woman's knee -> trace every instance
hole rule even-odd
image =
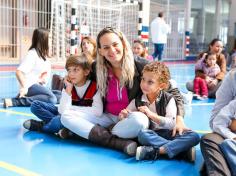
[[[132,124],[141,130],[143,129],[147,129],[149,126],[149,121],[148,117],[144,114],[140,112],[133,112],[129,114],[128,118],[132,120]]]
[[[48,99],[49,103],[56,104],[57,104],[57,98],[53,93]]]

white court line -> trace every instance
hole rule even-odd
[[[184,104],[187,106],[212,106],[216,103],[194,103],[192,104],[188,104],[190,105]]]

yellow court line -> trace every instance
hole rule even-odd
[[[20,115],[33,117],[35,116],[33,114],[20,112],[10,110],[0,109],[0,112],[6,112],[7,113]]]
[[[0,161],[0,167],[7,170],[11,171],[24,176],[40,176],[40,174],[35,173],[19,167],[2,161]]]

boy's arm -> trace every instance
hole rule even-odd
[[[177,108],[176,124],[175,127],[174,126],[173,130],[172,136],[175,136],[177,132],[178,132],[181,136],[183,132],[186,131],[190,130],[190,128],[186,127],[186,126],[184,122],[184,113],[185,115],[184,102],[183,97],[178,89],[179,88],[172,88],[170,87],[167,91],[167,92],[172,94],[175,100]]]
[[[95,95],[93,97],[93,102],[91,107],[89,106],[77,106],[72,108],[76,111],[77,111],[86,113],[96,115],[94,116],[100,117],[102,115],[103,111],[103,104],[100,92],[98,90]]]
[[[72,107],[72,102],[71,104],[72,100],[71,95],[68,94],[64,88],[62,91],[62,93],[60,101],[58,108],[58,112],[61,114],[63,114],[66,110],[70,109],[71,105]]]
[[[228,128],[230,127],[232,120],[232,118],[235,118],[236,108],[235,110],[236,104],[236,100],[232,100],[229,104],[222,108],[221,110],[216,116],[213,121],[213,128],[212,128],[214,132],[218,133],[223,136],[223,137],[228,139],[232,139],[236,138],[236,134],[230,130],[232,129]]]
[[[156,113],[150,111],[147,106],[142,106],[138,108],[138,109],[149,117],[153,122],[157,123],[157,124],[165,129],[173,129],[176,123],[176,114],[177,110],[176,105],[174,98],[171,98],[166,108],[166,113],[165,117],[161,116],[160,116]]]
[[[183,97],[178,89],[179,88],[171,88],[171,85],[167,91],[168,93],[172,94],[175,100],[177,108],[177,116],[182,116],[183,118],[185,113],[184,106],[184,102]]]
[[[58,108],[59,113],[62,114],[72,106],[72,100],[71,93],[73,88],[73,84],[71,84],[69,79],[68,76],[65,76],[64,80],[63,83],[64,81],[64,86],[65,86],[63,90],[62,89],[62,93],[60,101]]]

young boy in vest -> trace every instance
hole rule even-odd
[[[50,133],[59,133],[60,137],[65,138],[69,136],[69,131],[64,129],[62,124],[60,120],[61,116],[65,113],[70,113],[71,117],[74,118],[78,117],[81,112],[84,112],[97,117],[101,116],[103,111],[103,107],[102,100],[100,94],[97,90],[96,82],[87,79],[91,69],[91,64],[89,59],[85,55],[77,56],[73,55],[67,59],[66,64],[67,75],[64,79],[64,87],[62,91],[62,96],[58,107],[52,104],[39,101],[34,101],[31,106],[32,113],[36,115],[41,121],[36,120],[32,119],[25,121],[23,125],[26,129],[34,131],[38,131]]]
[[[193,156],[192,147],[198,144],[200,139],[198,134],[190,130],[185,132],[181,135],[172,136],[172,131],[175,126],[176,122],[177,107],[173,95],[168,93],[164,91],[167,87],[170,79],[170,73],[168,67],[162,63],[158,62],[153,62],[146,65],[141,73],[143,74],[140,85],[143,94],[139,96],[135,99],[131,101],[127,108],[121,111],[119,115],[120,118],[126,118],[129,113],[133,111],[139,111],[143,113],[148,117],[150,121],[150,125],[148,129],[143,130],[139,133],[138,138],[139,143],[144,146],[138,147],[136,153],[136,160],[155,160],[161,155],[167,155],[170,159],[181,153],[186,151],[186,154],[190,154],[192,156],[185,156],[189,161],[194,162],[195,158],[195,152]]]

